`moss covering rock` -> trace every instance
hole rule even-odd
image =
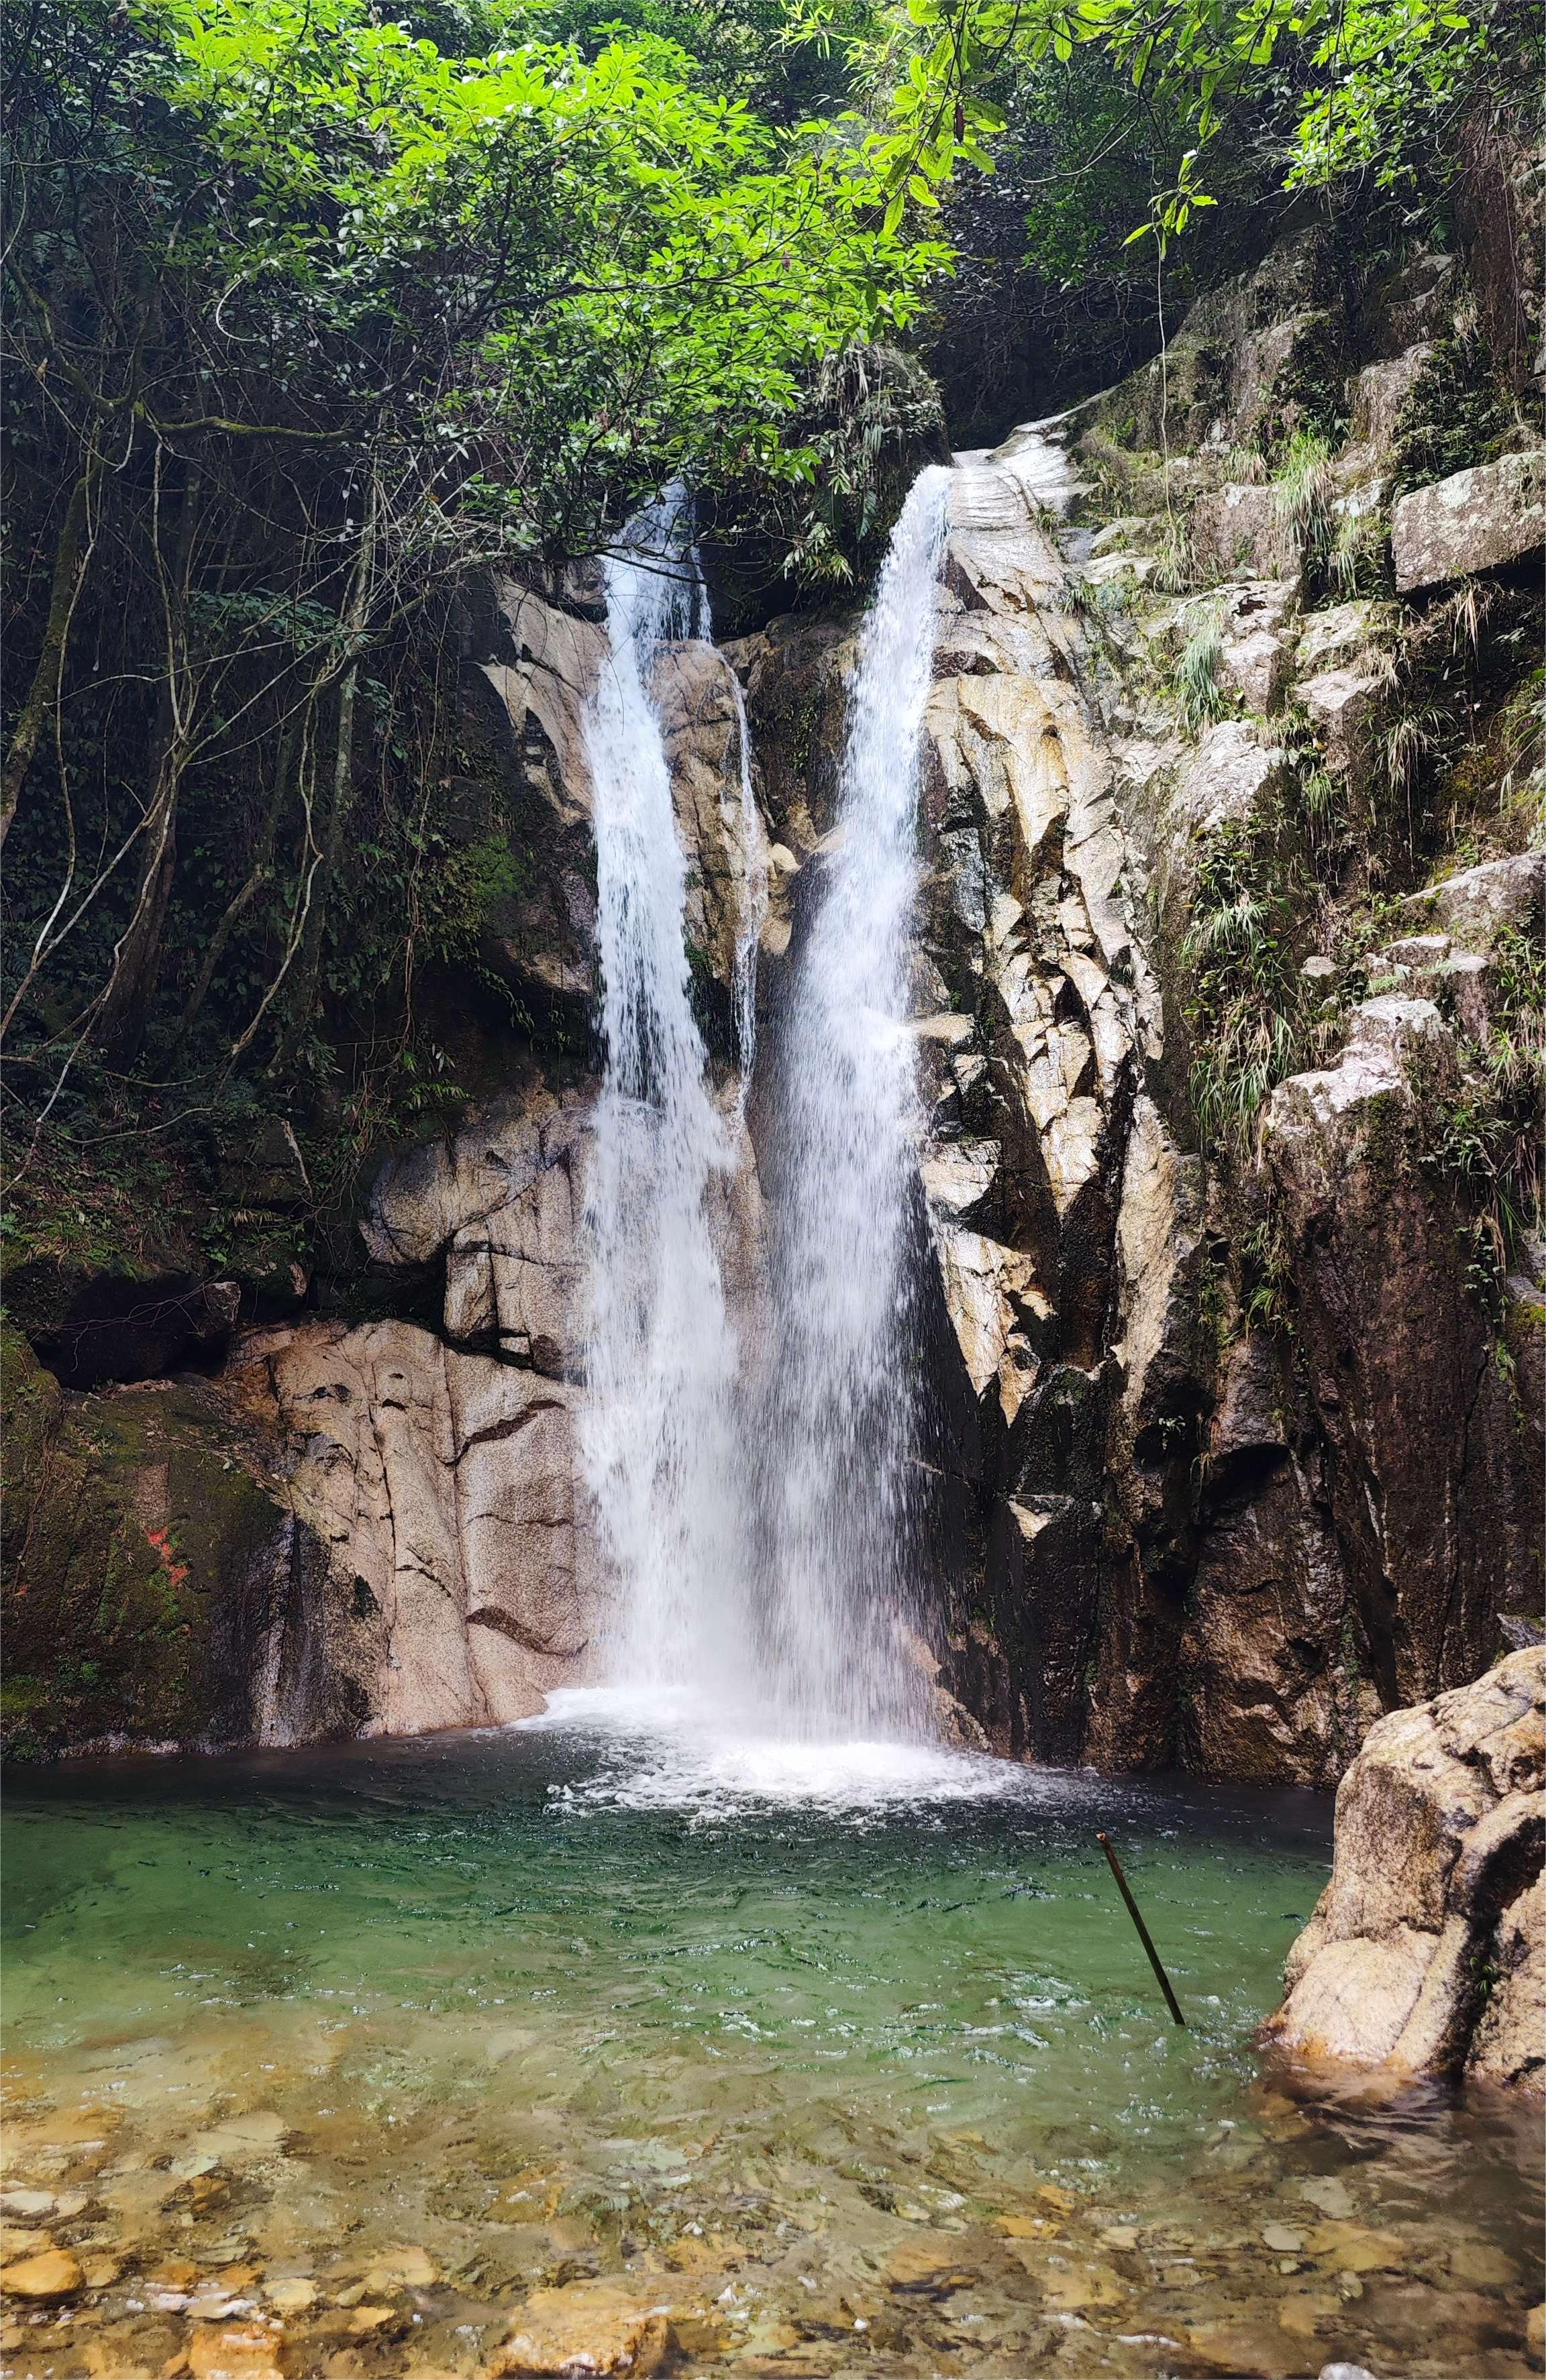
[[[270,1586],[294,1524],[254,1476],[237,1428],[213,1385],[192,1380],[160,1382],[77,1398],[65,1393],[10,1327],[0,1341],[6,1412],[7,1478],[0,1578],[6,1665],[0,1697],[0,1746],[11,1758],[37,1758],[66,1749],[249,1741],[259,1731],[260,1653],[269,1626]]]

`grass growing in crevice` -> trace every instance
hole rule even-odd
[[[1241,1308],[1246,1327],[1274,1331],[1292,1331],[1294,1321],[1293,1268],[1279,1216],[1270,1211],[1266,1218],[1254,1225],[1240,1240]]]
[[[1175,674],[1175,693],[1186,731],[1193,738],[1225,714],[1230,702],[1220,678],[1223,651],[1223,614],[1221,606],[1212,603],[1203,609],[1185,644]]]
[[[1439,339],[1412,385],[1396,423],[1391,455],[1395,495],[1491,459],[1511,442],[1517,430],[1517,417],[1471,310],[1458,313],[1449,335]]]
[[[1390,577],[1389,536],[1377,513],[1348,514],[1336,518],[1324,556],[1323,574],[1327,589],[1341,602],[1384,592]]]
[[[1270,1091],[1296,1067],[1301,993],[1290,947],[1296,910],[1284,886],[1285,871],[1281,854],[1264,850],[1247,829],[1231,825],[1214,835],[1199,868],[1189,925],[1179,952],[1192,981],[1184,1010],[1193,1053],[1190,1076],[1192,1104],[1205,1145],[1243,1148]]]
[[[1168,519],[1165,533],[1159,549],[1152,582],[1160,591],[1173,594],[1186,592],[1197,583],[1196,561],[1188,526],[1180,516],[1173,514]]]
[[[1306,565],[1313,573],[1323,574],[1333,544],[1334,528],[1331,507],[1333,484],[1330,468],[1332,450],[1326,436],[1315,429],[1299,429],[1293,433],[1272,483],[1275,512],[1295,535]]]
[[[1455,1077],[1431,1088],[1436,1126],[1427,1151],[1433,1165],[1460,1183],[1476,1207],[1482,1240],[1490,1245],[1499,1280],[1521,1233],[1546,1226],[1546,1161],[1543,1158],[1542,1127],[1546,1106],[1546,939],[1538,920],[1530,931],[1504,927],[1494,943],[1487,989],[1487,1021],[1480,1036],[1460,1034]]]

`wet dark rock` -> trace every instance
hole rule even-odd
[[[241,1314],[241,1290],[236,1281],[208,1281],[186,1274],[140,1279],[93,1273],[69,1278],[55,1271],[46,1302],[53,1311],[31,1330],[32,1344],[40,1359],[68,1388],[85,1390],[107,1383],[164,1379],[178,1370],[218,1368]],[[24,1308],[38,1302],[39,1284],[20,1267],[14,1289]]]

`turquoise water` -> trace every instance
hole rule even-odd
[[[297,1755],[112,1766],[13,1785],[5,1815],[7,2078],[17,2115],[10,2179],[78,2210],[30,2215],[21,2227],[120,2270],[70,2313],[13,2324],[8,2369],[128,2371],[177,2354],[217,2272],[240,2267],[234,2303],[284,2313],[288,2371],[479,2371],[528,2289],[630,2280],[670,2300],[682,2369],[936,2372],[1207,2370],[1213,2348],[1250,2369],[1316,2372],[1335,2350],[1385,2372],[1522,2372],[1523,2311],[1537,2299],[1534,2127],[1435,2095],[1385,2106],[1325,2102],[1260,2068],[1251,2041],[1329,1867],[1329,1803],[1040,1772],[942,1754],[767,1744],[595,1695],[565,1697],[556,1720],[504,1732]],[[1111,1829],[1188,2018],[1171,2025],[1093,1837]],[[904,2254],[956,2258],[938,2289]],[[357,2336],[361,2281],[381,2324]],[[1301,2245],[1274,2254],[1260,2234],[1275,2225]]]

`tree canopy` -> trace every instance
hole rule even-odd
[[[498,836],[452,818],[462,766],[449,683],[467,636],[464,590],[493,565],[561,590],[564,566],[603,549],[639,503],[678,476],[700,491],[716,537],[827,587],[868,566],[917,455],[944,437],[937,393],[917,353],[960,325],[980,382],[1011,312],[980,273],[978,317],[941,310],[957,249],[1029,259],[1061,308],[1074,291],[1102,358],[1148,327],[1158,239],[1166,272],[1186,281],[1197,212],[1226,191],[1410,181],[1519,31],[1496,0],[430,0],[390,20],[373,0],[18,0],[3,18],[7,729],[0,833],[9,831],[1,1032],[13,1064],[6,1095],[29,1128],[146,1083],[283,1087],[327,1079],[345,1030],[372,1050],[394,1017],[378,1072],[404,1076],[420,969],[436,957],[473,969],[488,889],[514,864]]]

